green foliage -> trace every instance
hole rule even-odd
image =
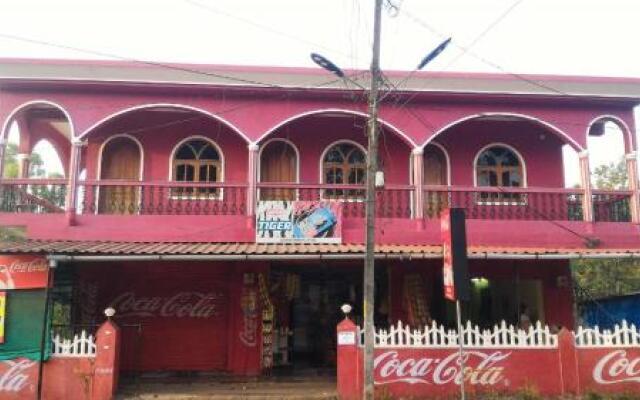
[[[18,178],[19,172],[19,167],[17,158],[18,150],[18,146],[14,143],[8,143],[6,147],[5,157],[4,178]],[[38,153],[33,152],[30,156],[29,177],[46,177],[46,172],[42,158]]]
[[[607,189],[611,190],[622,189],[628,187],[628,179],[625,159],[623,158],[617,162],[599,166],[593,171],[594,184],[597,189]]]
[[[588,292],[591,297],[598,298],[616,295],[622,295],[637,292],[640,288],[640,261],[627,259],[594,259],[592,260],[577,260],[572,263],[573,274],[577,284]]]

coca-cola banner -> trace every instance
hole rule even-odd
[[[634,347],[620,348],[579,348],[578,353],[578,362],[579,380],[582,386],[585,391],[613,392],[619,393],[624,392],[629,392],[640,393],[640,347],[636,346]]]
[[[40,256],[28,255],[12,255],[8,256],[0,256],[0,289],[20,289],[43,288],[47,286],[48,264],[46,258]]]
[[[461,360],[457,349],[376,349],[374,361],[374,379],[378,387],[386,386],[389,392],[400,396],[433,395],[442,396],[459,392],[459,385],[464,376],[466,390],[471,393],[482,392],[508,392],[526,386],[534,376],[538,382],[544,382],[544,387],[540,388],[541,393],[558,393],[562,386],[557,351],[552,349],[529,351],[509,349],[466,349],[463,354],[465,373],[461,371]]]

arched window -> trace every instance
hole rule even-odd
[[[181,144],[174,152],[172,171],[172,180],[180,182],[209,183],[222,181],[222,162],[220,152],[214,144],[204,139],[192,139]],[[200,188],[197,193],[216,193],[219,191],[215,188]],[[193,188],[180,188],[184,190],[177,190],[178,194],[187,193],[194,193]]]
[[[322,171],[323,183],[330,184],[339,184],[360,185],[365,183],[366,171],[366,156],[364,151],[358,146],[349,142],[341,142],[331,146],[325,153],[322,162]],[[344,191],[340,190],[326,190],[325,193],[330,196],[342,195]],[[359,190],[348,191],[348,196],[362,196],[363,191]]]
[[[476,178],[477,186],[508,187],[520,187],[524,186],[524,181],[523,166],[518,155],[508,147],[500,145],[495,145],[485,149],[478,155],[476,163]]]

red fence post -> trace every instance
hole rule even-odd
[[[357,327],[350,319],[346,318],[337,325],[337,389],[339,400],[355,400],[360,398],[361,393],[359,383],[361,381],[359,372],[358,353],[358,344]]]
[[[119,365],[120,329],[113,321],[108,320],[101,325],[96,334],[96,353],[94,371],[94,377],[91,400],[109,400],[114,398],[118,383]]]
[[[577,358],[577,351],[573,332],[563,328],[558,335],[558,346],[561,375],[562,389],[562,394],[579,394],[580,390],[579,386],[579,382]]]

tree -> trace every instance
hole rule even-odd
[[[18,150],[18,146],[14,143],[8,143],[5,152],[5,167],[3,176],[6,178],[18,178],[19,172],[19,166],[17,158]],[[33,152],[30,156],[29,177],[46,177],[46,172],[42,158],[39,153]]]
[[[595,168],[593,175],[595,179],[594,186],[599,189],[616,190],[624,189],[628,187],[628,179],[625,159],[623,158],[617,162],[612,162],[606,165],[601,165]]]
[[[572,269],[576,284],[584,290],[591,297],[596,298],[627,294],[640,291],[640,261],[625,259],[599,259],[597,260],[577,260],[572,262]],[[616,163],[598,166],[594,171],[595,185],[598,189],[617,190],[628,187],[628,180],[625,160],[624,158]]]

